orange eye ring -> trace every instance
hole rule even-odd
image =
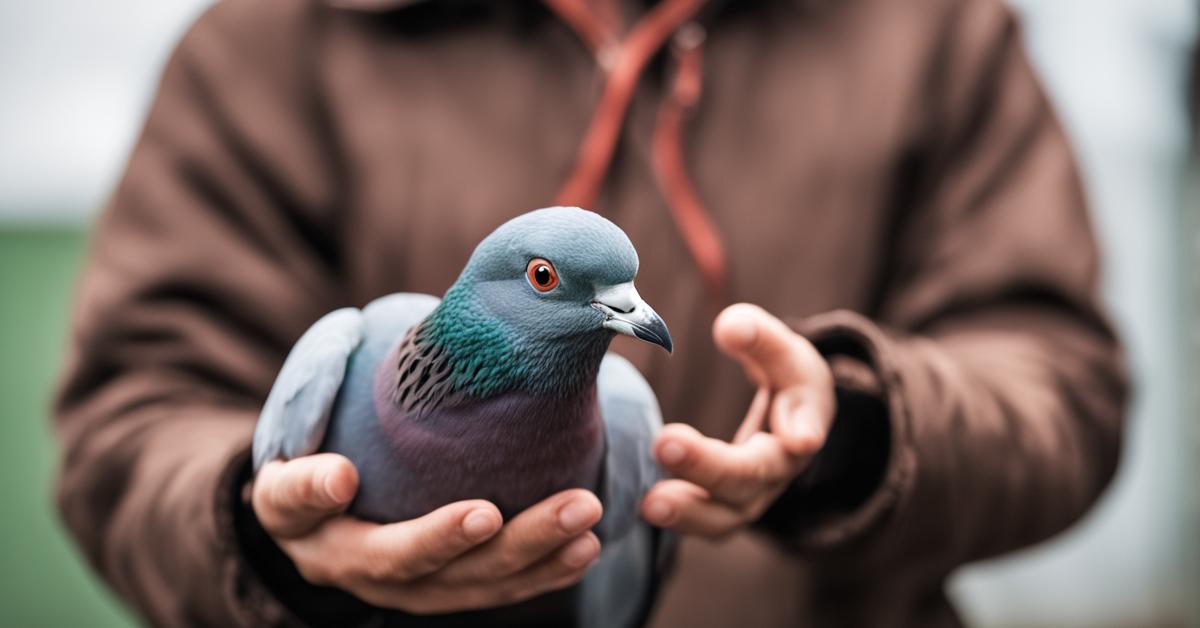
[[[534,258],[529,261],[526,272],[528,280],[535,290],[545,293],[554,289],[559,283],[559,277],[552,263],[545,259],[541,258]]]

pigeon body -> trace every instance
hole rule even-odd
[[[661,423],[657,402],[647,383],[630,363],[605,351],[616,332],[672,348],[666,326],[632,287],[638,264],[635,249],[620,229],[597,214],[574,208],[549,208],[522,215],[501,226],[479,245],[457,281],[441,300],[426,295],[396,294],[380,298],[361,310],[346,308],[322,317],[293,347],[262,411],[254,442],[254,465],[324,451],[345,454],[359,469],[360,488],[349,512],[370,521],[389,522],[412,519],[453,501],[480,498],[494,502],[507,519],[553,493],[576,486],[596,491],[606,511],[596,531],[605,545],[600,558],[578,589],[572,612],[582,625],[635,626],[648,603],[661,538],[637,517],[638,502],[660,473],[650,454],[650,444]]]
[[[335,405],[328,435],[321,449],[346,455],[360,467],[360,492],[351,507],[352,514],[372,521],[386,522],[413,519],[453,501],[481,498],[494,502],[507,519],[549,495],[571,487],[595,488],[598,482],[604,443],[593,369],[591,384],[570,395],[545,395],[515,388],[483,397],[452,393],[440,404],[421,413],[406,410],[392,401],[404,349],[413,351],[412,337],[416,329],[398,329],[396,324],[414,313],[431,312],[437,301],[401,293],[373,303],[364,310],[365,342],[351,360],[343,392]]]

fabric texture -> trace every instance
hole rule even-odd
[[[730,2],[704,14],[703,88],[681,129],[686,171],[724,245],[729,299],[758,303],[810,338],[829,359],[838,381],[839,412],[826,449],[757,526],[722,543],[686,540],[652,621],[655,626],[939,626],[959,623],[942,587],[955,567],[1047,539],[1081,517],[1105,487],[1117,464],[1127,388],[1119,347],[1097,301],[1098,257],[1066,138],[1026,59],[1015,20],[998,0],[780,2]],[[481,238],[509,217],[550,203],[569,175],[604,82],[603,69],[575,32],[538,3],[450,1],[348,8],[294,0],[223,0],[197,21],[170,60],[127,171],[97,223],[75,307],[70,348],[54,415],[63,450],[59,500],[64,519],[90,562],[119,595],[155,625],[245,626],[337,623],[370,617],[370,610],[341,592],[309,588],[253,521],[241,498],[256,414],[291,344],[323,313],[397,291],[442,294]],[[672,90],[672,55],[657,54],[637,84],[595,207],[627,231],[642,257],[638,285],[671,327],[677,351],[670,357],[619,338],[613,346],[646,373],[669,420],[687,421],[712,436],[731,437],[753,393],[736,363],[719,355],[710,338],[715,309],[654,177],[652,140],[658,112]],[[643,6],[628,1],[622,13],[634,19]]]

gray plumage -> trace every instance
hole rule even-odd
[[[328,451],[347,455],[359,469],[360,489],[350,514],[383,522],[409,519],[457,499],[482,498],[496,502],[507,517],[558,490],[578,485],[596,491],[606,511],[596,530],[603,543],[601,556],[577,588],[571,613],[581,626],[634,626],[648,609],[663,546],[663,535],[640,520],[638,510],[642,496],[661,475],[650,446],[662,422],[657,400],[646,381],[626,359],[603,351],[614,333],[623,333],[671,348],[665,325],[631,288],[638,261],[627,238],[609,222],[584,210],[555,208],[515,218],[483,242],[444,302],[428,295],[396,294],[378,299],[360,311],[349,307],[330,313],[313,325],[293,347],[265,404],[253,439],[255,469],[269,461]],[[529,258],[553,255],[559,263],[563,289],[547,296],[533,290],[522,269]],[[435,393],[413,403],[398,387]],[[413,343],[411,332],[431,337],[425,346]],[[481,357],[473,370],[461,368],[464,361]],[[495,381],[514,383],[488,387]]]

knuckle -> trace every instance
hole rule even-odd
[[[407,561],[401,559],[397,555],[386,548],[375,545],[367,548],[360,567],[360,572],[369,580],[376,582],[404,582],[408,580]]]
[[[761,460],[752,463],[749,474],[751,479],[759,486],[767,485],[774,480],[773,474],[769,464]]]
[[[752,485],[742,485],[729,492],[729,496],[728,501],[735,505],[741,505],[751,502],[757,494],[757,487]]]
[[[285,484],[276,476],[267,481],[261,481],[256,483],[254,494],[252,496],[252,502],[255,506],[256,510],[272,513],[276,512],[280,509],[282,502],[282,495]]]
[[[300,506],[311,504],[318,500],[317,477],[312,474],[308,474],[301,478],[296,478],[290,484],[291,489],[289,497],[289,503]]]
[[[387,555],[379,557],[376,567],[376,577],[380,580],[405,583],[414,580],[419,572],[415,564],[419,560],[412,558],[403,558],[396,556]]]
[[[720,492],[736,503],[744,503],[754,500],[762,493],[763,489],[771,480],[771,470],[767,464],[761,461],[754,461],[741,465],[732,472],[723,475],[717,487]]]
[[[271,486],[267,496],[267,501],[272,509],[279,511],[287,510],[295,504],[299,502],[298,490],[297,483],[288,476],[282,474]]]
[[[430,573],[435,570],[437,563],[431,556],[419,550],[413,555],[399,560],[394,560],[393,577],[403,582],[408,582],[414,580],[424,574]]]
[[[682,451],[682,455],[675,461],[671,465],[677,472],[688,472],[697,468],[702,458],[689,448],[685,447],[681,447]]]
[[[360,567],[357,571],[368,581],[379,582],[391,580],[393,577],[394,570],[381,559],[374,557],[369,557]]]
[[[431,535],[417,535],[403,552],[394,553],[393,560],[397,576],[406,581],[411,581],[436,571],[445,565],[453,554],[449,553],[451,547],[445,538],[441,538]]]
[[[521,554],[516,548],[506,548],[498,554],[495,562],[496,570],[502,575],[509,575],[518,571],[522,566]]]
[[[436,565],[435,558],[433,554],[434,549],[428,541],[415,539],[404,552],[388,552],[385,561],[393,578],[405,582],[413,580],[423,574],[433,571]]]
[[[345,584],[362,582],[361,574],[352,569],[348,564],[341,561],[328,564],[324,567],[326,574],[325,573],[326,584]]]
[[[743,475],[723,469],[716,472],[713,477],[713,481],[711,486],[713,492],[725,495],[729,495],[737,499],[741,499],[747,493],[749,483]]]

